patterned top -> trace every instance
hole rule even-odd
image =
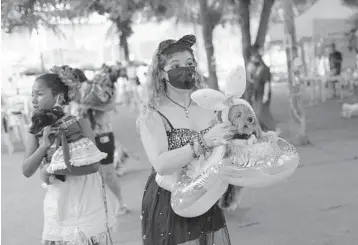
[[[174,128],[174,127],[171,123],[167,117],[166,117],[160,112],[156,110],[162,118],[164,118],[170,128],[169,131],[167,128],[166,133],[168,140],[168,151],[183,147],[184,146],[190,143],[190,141],[198,132],[194,130],[185,128]],[[204,134],[205,134],[213,127],[211,126],[206,129],[199,131],[199,133]]]
[[[66,135],[66,139],[70,142],[74,142],[83,137],[83,133],[78,123],[77,123],[79,118],[71,115],[65,115],[64,117],[60,119],[62,122],[61,127],[65,128]],[[46,150],[46,153],[43,159],[43,163],[46,164],[51,162],[51,159],[53,155],[60,145],[59,138],[56,138],[54,143]],[[43,130],[41,130],[36,136],[39,140],[44,140],[42,139],[41,139],[43,135]]]
[[[193,136],[197,134],[197,132],[196,131],[184,128],[172,128],[171,130],[166,132],[168,140],[168,150],[173,150],[184,146],[188,144]],[[211,127],[208,128],[201,131],[200,132],[200,133],[205,134],[209,131]]]

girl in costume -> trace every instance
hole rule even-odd
[[[152,64],[148,74],[148,81],[149,89],[152,93],[148,98],[147,104],[137,122],[143,145],[153,169],[145,187],[142,203],[142,236],[144,245],[185,245],[189,244],[206,245],[212,245],[216,244],[225,245],[231,244],[223,212],[216,204],[203,215],[193,218],[183,218],[174,213],[171,207],[171,192],[158,186],[156,179],[156,174],[164,175],[170,175],[180,171],[182,167],[189,165],[199,153],[199,142],[192,139],[197,132],[202,132],[207,149],[223,144],[235,134],[234,128],[221,123],[210,128],[211,121],[215,115],[213,111],[204,109],[191,102],[190,94],[195,90],[204,86],[196,71],[196,63],[192,48],[196,41],[195,35],[187,35],[178,40],[168,40],[161,42],[153,57]]]
[[[30,131],[35,134],[29,134],[23,167],[23,175],[30,178],[39,168],[43,181],[48,184],[44,204],[44,227],[42,237],[42,244],[49,245],[104,245],[111,244],[111,238],[110,231],[115,222],[113,208],[107,195],[107,191],[98,172],[98,164],[93,163],[105,156],[94,145],[94,136],[89,126],[83,119],[67,115],[63,112],[61,107],[75,98],[79,87],[78,79],[69,67],[55,68],[53,73],[44,74],[36,79],[32,89],[32,103],[35,110]],[[48,172],[54,173],[57,175],[52,175]],[[42,125],[51,125],[45,127]],[[83,168],[82,166],[91,168]]]
[[[115,138],[112,123],[112,115],[116,105],[116,100],[117,92],[116,94],[115,84],[119,75],[118,69],[104,65],[102,68],[103,79],[108,79],[102,83],[106,84],[110,84],[110,86],[104,86],[107,95],[110,95],[107,102],[102,104],[86,103],[90,100],[81,100],[80,108],[83,112],[84,117],[89,120],[91,127],[95,134],[95,141],[98,148],[108,155],[100,161],[101,165],[100,167],[103,174],[105,184],[106,184],[117,199],[116,215],[124,215],[130,212],[124,203],[120,185],[120,181],[117,175],[123,175],[122,163],[115,172],[114,164],[116,149],[120,147],[120,145],[115,143]],[[118,153],[121,149],[117,149]]]

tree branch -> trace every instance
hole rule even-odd
[[[243,55],[244,57],[245,63],[248,61],[249,57],[249,52],[251,45],[250,21],[250,0],[235,0],[235,6],[239,15],[239,23],[241,28],[242,44]]]
[[[268,28],[269,21],[271,13],[271,10],[275,0],[264,0],[263,6],[262,8],[259,26],[257,33],[256,40],[254,46],[260,48],[264,46],[265,42],[265,40]]]

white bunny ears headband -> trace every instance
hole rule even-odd
[[[211,89],[200,89],[192,93],[191,96],[192,100],[197,103],[201,107],[216,111],[222,111],[222,120],[225,124],[229,122],[228,116],[230,107],[234,105],[238,105],[242,104],[252,109],[251,105],[246,101],[239,98],[244,94],[246,86],[246,72],[243,66],[239,66],[230,73],[225,84],[224,93]]]

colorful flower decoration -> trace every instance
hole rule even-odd
[[[81,86],[81,85],[78,79],[73,72],[72,68],[68,66],[54,66],[50,71],[58,75],[64,84],[66,84],[69,88],[68,94],[68,98],[71,100],[73,100],[76,98],[77,94],[78,93]]]

